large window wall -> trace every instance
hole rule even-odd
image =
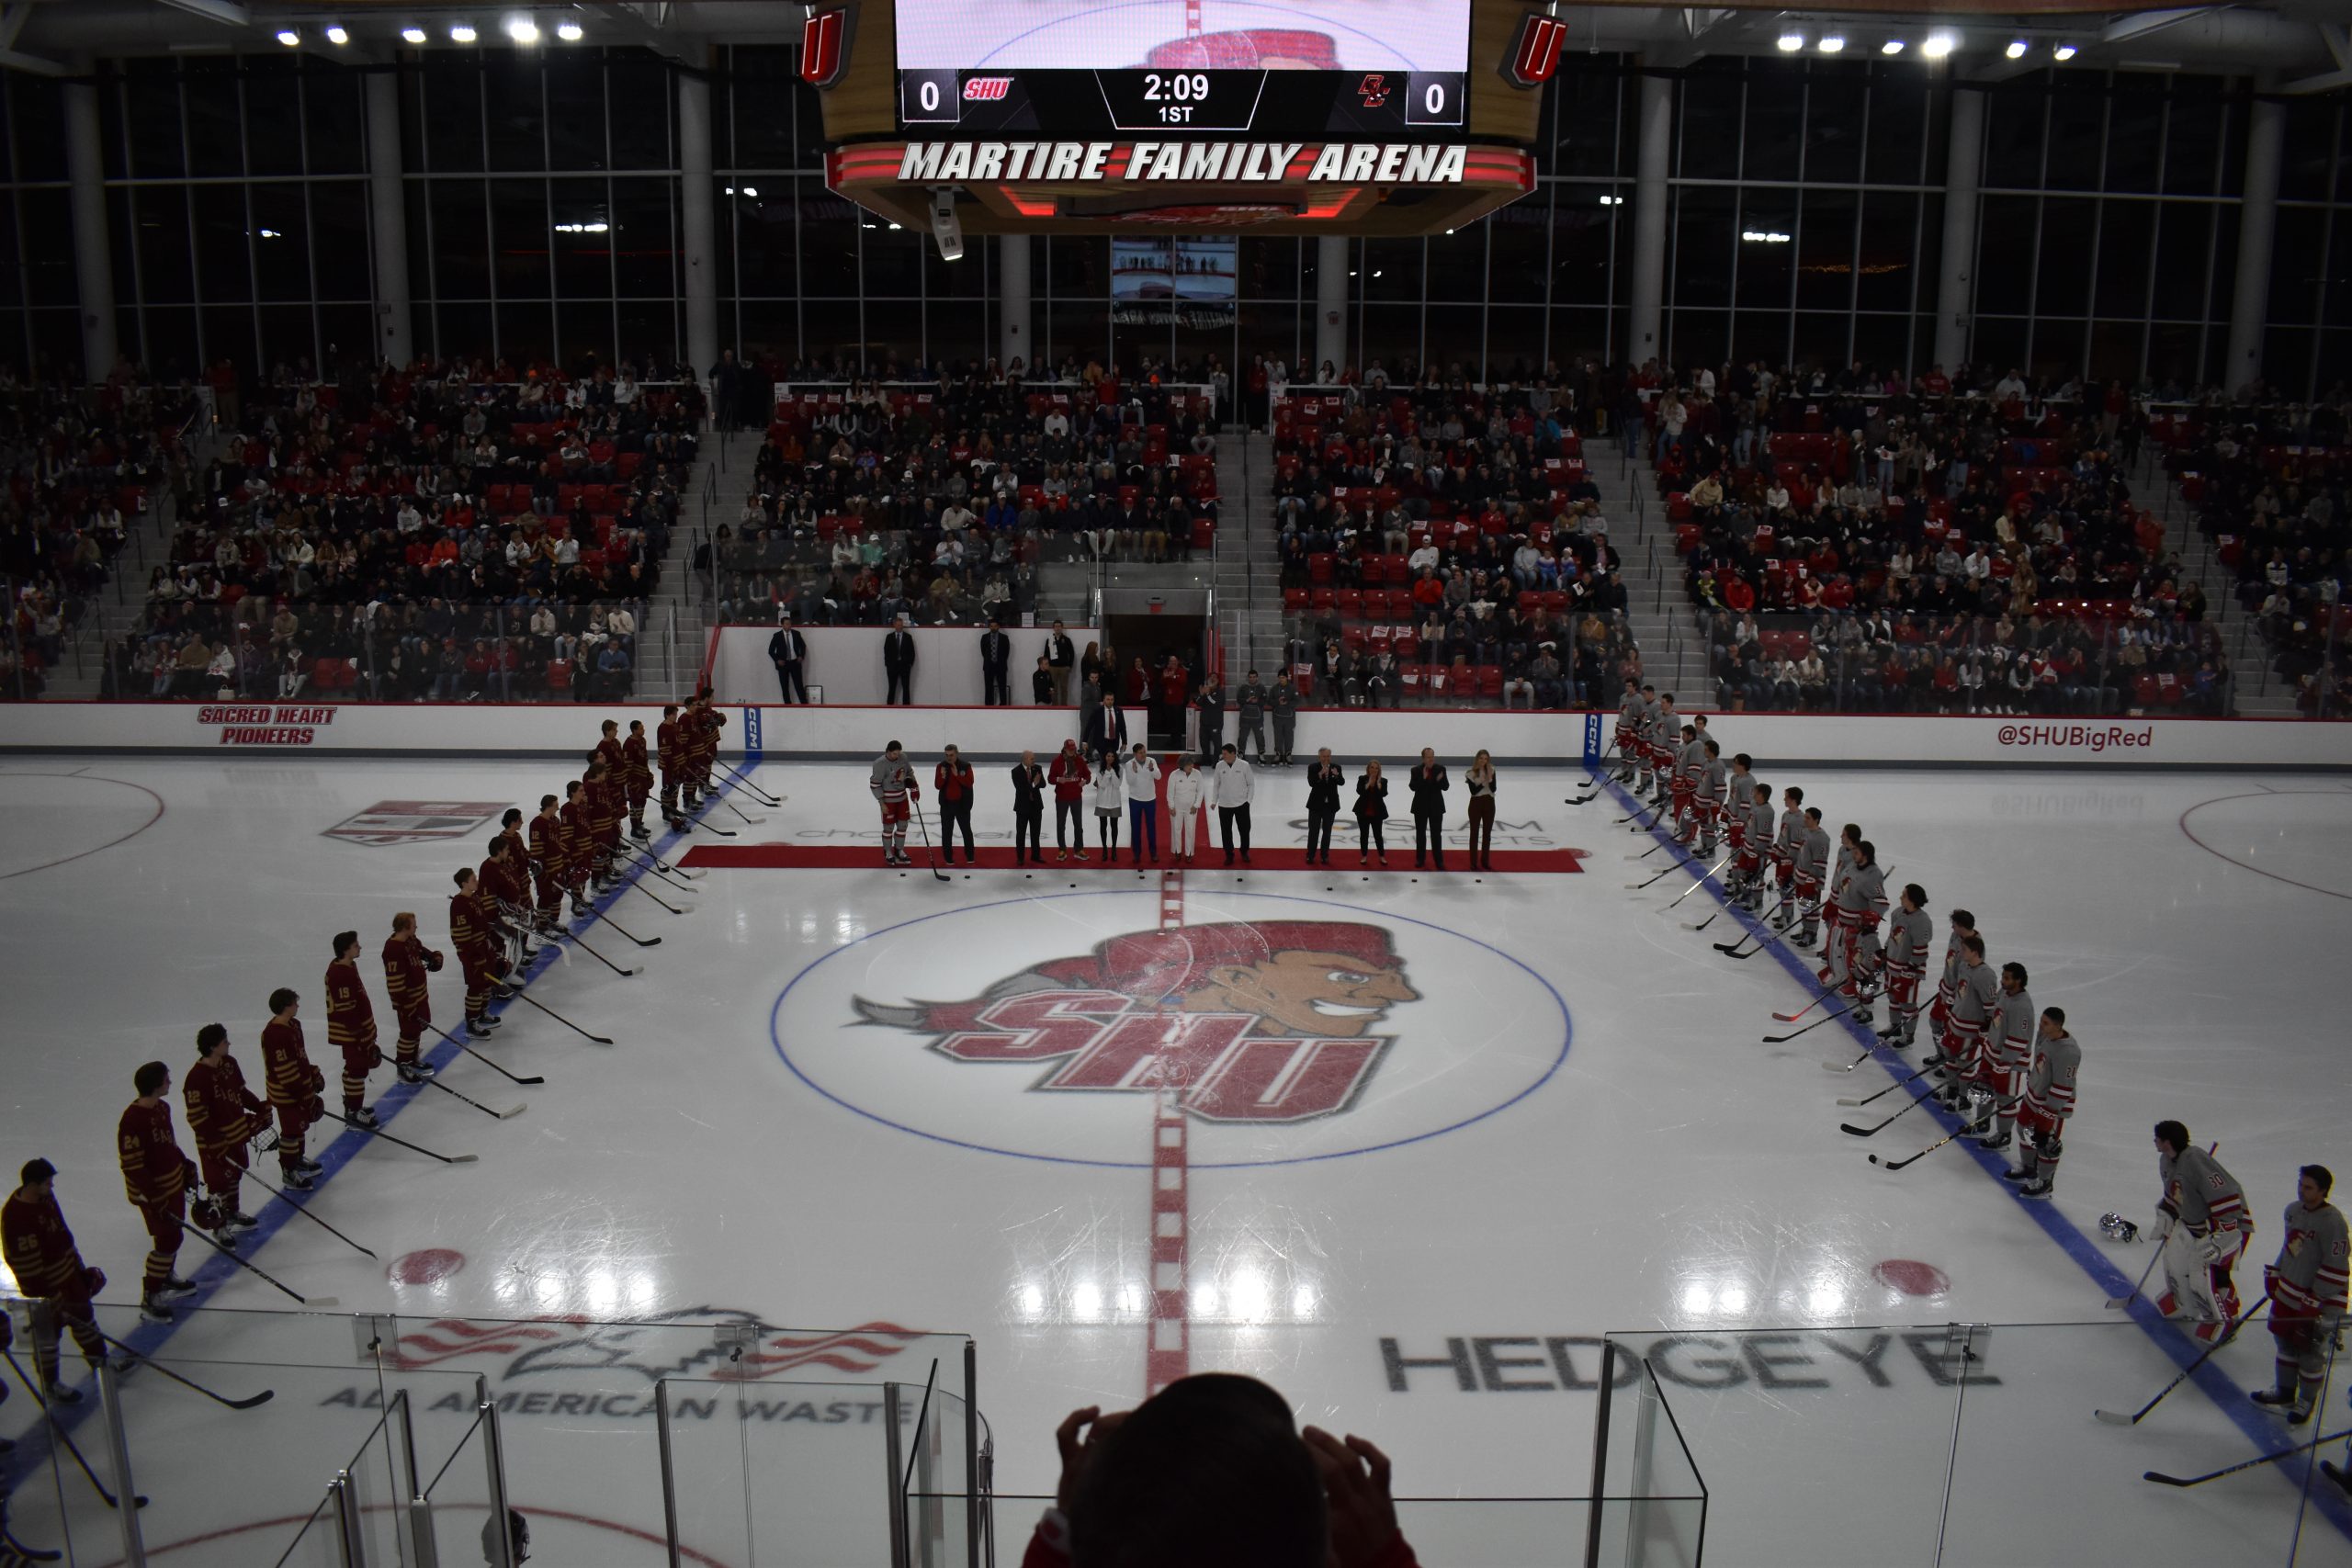
[[[676,73],[642,51],[429,51],[398,73],[413,338],[420,353],[560,363],[675,363],[684,339]],[[1668,357],[1927,367],[1942,254],[1949,81],[1915,59],[1708,59],[1675,74],[1664,328]],[[123,351],[160,371],[230,359],[244,369],[324,364],[375,338],[362,73],[294,52],[109,62],[98,77],[114,280]],[[1987,90],[1970,358],[2059,376],[2152,376],[2192,386],[2217,373],[2227,336],[2251,96],[2244,80],[2053,68]],[[999,342],[998,250],[976,242],[960,263],[825,189],[821,117],[786,46],[719,50],[710,85],[720,338],[750,355],[907,367],[989,356]],[[1347,248],[1350,358],[1453,366],[1478,377],[1626,352],[1638,67],[1621,57],[1571,55],[1544,97],[1536,191],[1476,225],[1423,240],[1351,242]],[[1137,325],[1114,319],[1106,240],[1031,239],[1033,360],[1274,355],[1310,368],[1316,337],[1317,245],[1243,233],[1231,326]],[[2287,126],[2265,355],[2273,384],[2301,396],[2352,376],[2352,94],[2282,99]],[[73,365],[80,356],[60,83],[10,73],[0,78],[9,133],[0,211],[0,360]]]

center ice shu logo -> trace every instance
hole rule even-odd
[[[504,801],[382,800],[323,831],[323,835],[377,847],[441,840],[464,839],[476,833],[508,804]]]
[[[1030,1087],[1039,1092],[1169,1092],[1192,1117],[1213,1122],[1295,1122],[1342,1112],[1354,1104],[1394,1040],[1374,1032],[1396,1005],[1419,1000],[1385,928],[1357,922],[1272,919],[1131,933],[1101,941],[1088,954],[1047,961],[991,986],[984,996],[965,1002],[892,1005],[854,998],[862,1021],[931,1036],[930,1049],[960,1062],[1046,1064],[1050,1068]]]
[[[905,1349],[917,1333],[886,1322],[873,1322],[850,1330],[816,1334],[773,1331],[748,1312],[705,1306],[627,1323],[600,1323],[571,1314],[494,1325],[444,1318],[400,1337],[389,1359],[393,1366],[411,1371],[491,1357],[506,1358],[500,1379],[563,1372],[636,1372],[650,1382],[692,1375],[716,1380],[755,1382],[813,1367],[863,1375]],[[704,1344],[687,1345],[680,1334],[697,1328],[710,1331]],[[740,1343],[722,1342],[727,1328],[736,1329]]]

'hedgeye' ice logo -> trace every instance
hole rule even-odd
[[[1000,982],[973,1001],[892,1006],[857,998],[856,1008],[867,1021],[931,1035],[931,1049],[961,1062],[1042,1063],[1047,1069],[1031,1087],[1043,1091],[1170,1091],[1191,1117],[1208,1122],[1294,1122],[1343,1111],[1354,1100],[1394,1040],[1372,1032],[1396,1005],[1419,999],[1384,927],[1315,919],[1227,922],[1119,935],[1102,941],[1084,955],[1049,960]]]
[[[1224,890],[1193,896],[1183,926],[1157,930],[1158,893],[1102,891],[1020,899],[942,911],[852,936],[795,974],[775,999],[769,1025],[783,1064],[807,1089],[873,1122],[971,1151],[1093,1167],[1149,1168],[1156,1110],[1176,1109],[1191,1126],[1186,1156],[1193,1168],[1295,1163],[1391,1148],[1481,1122],[1544,1085],[1566,1056],[1570,1031],[1565,999],[1536,967],[1499,945],[1424,920],[1317,898]]]

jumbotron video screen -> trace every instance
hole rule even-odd
[[[899,116],[904,126],[969,133],[1092,136],[1147,133],[1166,141],[1191,133],[1325,139],[1396,139],[1459,132],[1464,117],[1470,0],[898,0],[896,17]]]

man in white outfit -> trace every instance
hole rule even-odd
[[[1220,836],[1227,867],[1234,865],[1236,828],[1238,827],[1240,860],[1250,864],[1250,803],[1254,791],[1254,775],[1250,765],[1241,758],[1235,744],[1227,742],[1223,749],[1221,758],[1215,770],[1212,791],[1220,819]]]
[[[1129,814],[1129,839],[1135,864],[1143,863],[1147,836],[1149,840],[1149,856],[1154,864],[1160,859],[1158,839],[1158,796],[1162,770],[1142,743],[1136,743],[1122,769],[1125,794]]]
[[[1209,779],[1198,770],[1196,758],[1188,752],[1182,760],[1180,770],[1167,780],[1167,804],[1170,830],[1170,863],[1186,863],[1193,859],[1196,829],[1200,820],[1200,812],[1208,792]]]

